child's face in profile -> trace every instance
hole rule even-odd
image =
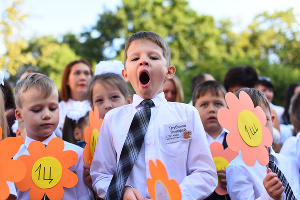
[[[163,91],[163,85],[167,77],[168,78],[172,78],[175,73],[175,66],[168,66],[168,63],[165,57],[164,57],[162,48],[153,42],[149,40],[143,39],[139,39],[131,42],[131,43],[127,51],[127,57],[125,65],[125,69],[121,72],[126,82],[130,82],[136,93],[144,99],[150,99],[159,93]]]
[[[110,110],[117,107],[130,103],[130,99],[129,97],[125,98],[118,88],[113,86],[113,85],[108,84],[101,82],[103,83],[96,83],[93,88],[92,93],[93,95],[92,100],[93,106],[97,106],[99,111],[99,117],[103,119],[106,113]]]
[[[57,127],[59,119],[59,114],[58,95],[57,91],[53,90],[50,96],[45,98],[43,93],[41,92],[39,88],[33,87],[24,92],[21,94],[22,102],[22,108],[16,108],[16,116],[18,120],[23,123],[27,133],[27,136],[35,140],[42,141],[48,138],[53,132]]]
[[[89,124],[88,115],[87,115],[81,123],[75,127],[74,131],[73,135],[74,133],[74,136],[75,140],[82,141],[84,141],[84,130],[88,125]]]
[[[226,106],[226,103],[223,95],[219,94],[221,95],[215,96],[217,95],[210,93],[212,92],[206,92],[206,93],[198,98],[195,103],[195,106],[199,112],[205,131],[210,134],[211,133],[221,132],[222,128],[219,123],[217,118],[217,114],[219,109]]]

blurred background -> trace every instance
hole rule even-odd
[[[256,68],[259,75],[270,77],[275,88],[275,98],[273,102],[278,105],[283,105],[285,93],[289,84],[300,81],[300,2],[296,0],[254,0],[250,1],[230,0],[111,0],[0,0],[0,69],[7,70],[10,83],[15,83],[21,73],[29,66],[34,66],[51,77],[60,89],[62,73],[67,63],[78,58],[86,58],[93,66],[101,60],[116,59],[123,61],[124,50],[124,42],[132,33],[142,30],[154,31],[166,39],[169,44],[172,54],[172,63],[177,69],[177,75],[182,82],[186,101],[190,100],[191,94],[191,79],[199,73],[211,73],[218,81],[223,82],[225,73],[233,66],[242,65],[250,65]]]

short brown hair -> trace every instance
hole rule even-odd
[[[169,66],[171,65],[171,53],[169,47],[167,43],[162,37],[155,33],[150,31],[141,31],[136,33],[135,33],[129,37],[125,45],[125,50],[124,63],[126,63],[127,57],[127,51],[131,43],[136,40],[140,40],[142,39],[149,40],[154,43],[156,44],[162,49],[164,57],[165,57]]]
[[[60,92],[60,97],[62,101],[68,101],[68,100],[71,96],[71,92],[69,86],[67,85],[70,73],[72,68],[75,64],[82,63],[87,65],[90,69],[90,72],[92,76],[92,71],[90,63],[87,60],[83,59],[78,59],[80,60],[75,60],[67,64],[66,66],[63,74],[61,87]]]
[[[216,81],[210,80],[212,81],[206,81],[197,86],[194,90],[192,96],[192,101],[194,106],[198,98],[204,95],[209,92],[214,95],[217,96],[221,96],[225,97],[226,91],[223,85]]]
[[[89,85],[88,92],[88,98],[89,102],[93,105],[93,89],[96,83],[102,83],[107,84],[111,86],[117,87],[125,98],[129,97],[131,94],[130,90],[127,83],[125,82],[123,78],[118,75],[114,73],[107,73],[99,75],[98,75],[94,77],[93,78]]]
[[[237,86],[245,87],[249,88],[253,88],[258,80],[258,76],[255,68],[247,65],[248,66],[237,66],[230,69],[227,72],[224,79],[224,86],[227,92],[229,89],[234,87]]]
[[[15,89],[14,93],[16,104],[17,107],[22,108],[22,106],[21,102],[22,102],[21,98],[21,94],[34,87],[39,88],[41,92],[44,96],[42,97],[46,98],[48,97],[53,93],[51,92],[56,91],[57,93],[57,89],[53,81],[47,76],[43,74],[39,73],[30,73],[23,79],[18,81],[16,86]]]
[[[260,106],[261,107],[263,106],[268,109],[271,114],[271,111],[269,103],[264,94],[260,90],[253,88],[242,88],[237,91],[236,91],[235,95],[238,96],[239,96],[240,92],[243,91],[247,93],[250,97],[254,105],[254,107]]]

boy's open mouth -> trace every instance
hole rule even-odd
[[[139,76],[139,80],[141,84],[142,87],[147,87],[150,83],[150,75],[148,71],[144,70],[140,72]]]

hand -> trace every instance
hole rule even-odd
[[[144,200],[144,199],[141,194],[137,189],[130,187],[127,186],[126,188],[126,185],[124,189],[123,200]]]
[[[220,186],[224,189],[226,190],[227,188],[226,173],[226,171],[224,170],[220,170],[218,171],[217,172],[218,178],[220,182]]]
[[[279,200],[281,197],[284,191],[284,188],[280,180],[278,179],[277,174],[273,173],[268,167],[267,172],[267,174],[263,181],[263,184],[270,197],[271,197],[276,200]]]
[[[92,180],[90,174],[90,165],[88,163],[84,163],[83,169],[84,167],[83,177],[84,183],[92,190],[93,190],[92,185]]]

